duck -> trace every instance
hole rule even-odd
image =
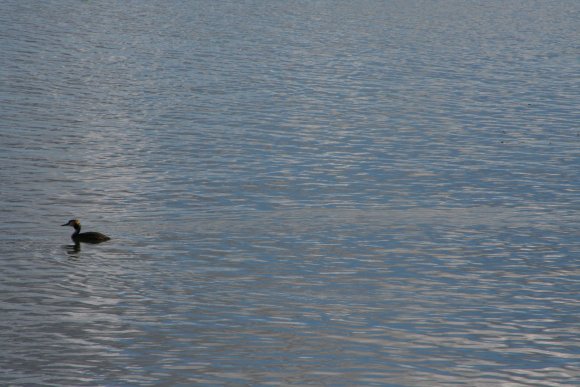
[[[81,227],[81,222],[77,219],[73,219],[60,226],[70,226],[74,228],[75,232],[71,235],[71,239],[76,243],[82,242],[87,243],[92,243],[94,244],[104,242],[112,239],[108,236],[98,232],[88,232],[80,233]]]

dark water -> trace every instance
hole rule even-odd
[[[286,1],[5,1],[0,2],[0,385],[128,386],[132,385],[569,386],[580,381],[580,128],[579,1]],[[77,216],[88,230],[102,231],[114,237],[108,244],[73,247],[63,223]]]

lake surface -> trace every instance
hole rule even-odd
[[[580,123],[579,2],[575,1],[188,1],[42,1],[3,0],[0,11],[0,384],[18,386],[186,386],[190,385],[377,386],[577,386],[580,379]],[[87,231],[101,231],[114,238],[105,244],[73,246],[70,229],[59,225],[78,217]]]

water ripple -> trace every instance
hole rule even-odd
[[[76,2],[53,1],[36,4],[5,0],[0,6],[2,52],[0,171],[0,289],[1,383],[12,385],[406,385],[421,386],[476,385],[572,385],[580,375],[578,346],[579,166],[577,115],[577,6],[569,3],[515,4],[493,1],[482,4],[395,2],[245,4],[234,2]],[[83,229],[106,232],[114,238],[106,244],[73,246],[62,223],[74,216],[83,220]]]

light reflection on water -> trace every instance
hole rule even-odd
[[[18,385],[189,385],[193,384],[304,385],[571,385],[580,375],[578,344],[578,146],[575,44],[578,39],[570,4],[439,3],[327,3],[271,5],[190,2],[159,6],[150,2],[65,4],[56,1],[33,7],[19,1],[0,4],[3,34],[0,171],[1,327],[0,382]],[[74,246],[60,224],[74,217],[82,218],[84,231],[102,231],[114,237],[107,244]]]

